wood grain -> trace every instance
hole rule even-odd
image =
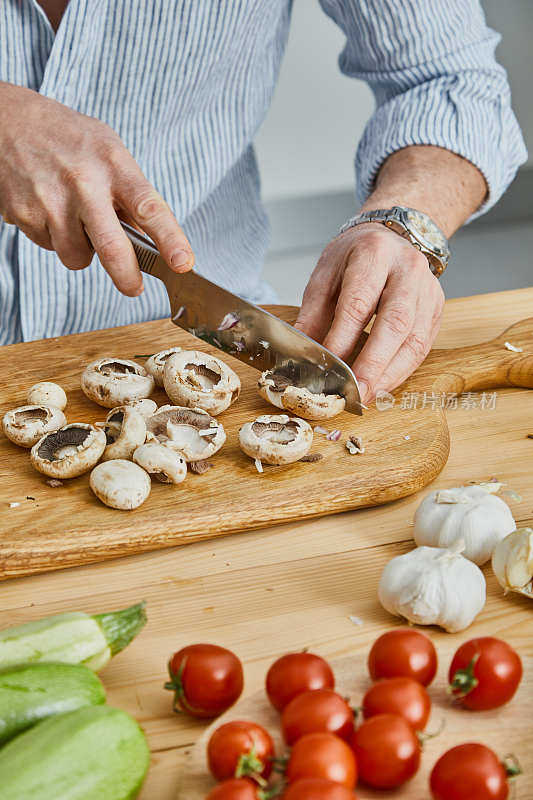
[[[325,456],[319,464],[299,463],[285,467],[267,467],[261,476],[238,446],[238,429],[243,423],[270,409],[256,393],[257,371],[229,357],[244,384],[240,400],[219,417],[227,430],[228,442],[212,462],[217,466],[204,476],[191,475],[178,487],[154,484],[150,498],[137,511],[124,513],[102,506],[88,489],[88,474],[54,489],[31,467],[27,452],[2,438],[0,442],[0,578],[63,568],[252,529],[279,522],[336,513],[359,507],[378,505],[412,494],[434,479],[444,466],[449,452],[448,428],[441,406],[404,410],[398,403],[384,414],[373,407],[361,419],[344,413],[329,424],[343,430],[343,442],[333,443],[316,433],[313,451]],[[25,390],[37,380],[52,379],[63,385],[68,395],[67,420],[93,422],[104,419],[106,411],[87,400],[78,387],[82,365],[99,356],[129,357],[176,345],[193,348],[198,341],[165,320],[126,327],[4,347],[0,352],[1,401],[0,413],[25,402]],[[533,318],[521,323],[490,343],[452,350],[433,351],[421,369],[397,393],[408,391],[465,391],[511,385],[533,387]],[[343,443],[351,432],[364,438],[365,456],[349,456]],[[506,336],[524,347],[524,353],[510,353],[503,345]],[[289,307],[273,308],[286,319],[293,319],[297,310]],[[14,369],[24,363],[24,381],[15,380]],[[166,400],[160,389],[153,397],[160,403]],[[20,506],[11,509],[10,502],[20,502]],[[218,352],[206,345],[206,351]]]

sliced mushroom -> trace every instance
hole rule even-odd
[[[152,392],[154,388],[154,379],[142,366],[133,361],[124,359],[104,358],[90,363],[85,369],[81,378],[81,387],[86,396],[100,405],[109,408],[113,408],[135,400],[147,398]]]
[[[151,434],[161,443],[179,452],[187,462],[203,460],[211,456],[219,450],[227,439],[223,426],[206,412],[198,408],[193,409],[177,406],[164,406],[147,421],[148,440]]]
[[[124,404],[125,405],[133,408],[140,413],[142,417],[146,420],[151,416],[157,411],[157,406],[156,402],[151,399],[147,398],[142,398],[142,399],[130,401]]]
[[[136,448],[144,443],[146,438],[146,420],[134,408],[124,405],[113,409],[108,415],[103,429],[106,435],[107,444],[102,458],[103,462],[115,459],[131,459]]]
[[[8,439],[19,446],[30,448],[45,434],[59,429],[66,424],[66,418],[63,412],[57,407],[38,405],[26,405],[7,412],[3,418],[3,430]]]
[[[130,461],[121,459],[115,459],[97,465],[92,471],[90,477],[90,487],[99,500],[109,507],[121,510],[131,510],[137,508],[147,499],[151,490],[151,481],[146,471],[136,464]]]
[[[227,409],[239,396],[241,387],[240,379],[234,371],[218,358],[198,351],[183,351],[171,356],[166,362],[164,369],[164,388],[171,401],[177,405],[186,406],[190,408],[200,408],[214,415],[218,414]]]
[[[89,424],[81,423],[74,423],[65,426],[54,432],[44,435],[33,447],[31,451],[31,463],[40,472],[50,477],[60,479],[76,477],[90,470],[100,458],[106,446],[106,436],[103,430],[98,429]]]
[[[147,372],[152,375],[157,386],[163,387],[164,383],[163,377],[164,373],[164,368],[167,360],[174,354],[181,352],[182,348],[178,347],[173,347],[154,354],[145,362],[144,366]]]
[[[252,458],[273,465],[280,465],[287,464],[297,461],[309,453],[313,442],[313,430],[307,422],[298,418],[291,418],[286,415],[266,415],[258,417],[254,422],[247,423],[239,430],[239,442],[242,450]]]
[[[34,385],[28,390],[27,397],[28,403],[32,405],[51,406],[64,410],[67,404],[67,397],[62,387],[54,382],[39,382]]]
[[[182,482],[186,478],[187,472],[187,464],[184,458],[176,451],[156,441],[153,441],[137,447],[133,455],[133,461],[141,467],[148,473],[163,483],[170,483],[177,484]]]
[[[278,373],[264,372],[258,383],[259,392],[262,397],[276,407],[287,410],[303,418],[314,420],[320,420],[332,418],[343,411],[345,407],[345,399],[339,395],[334,394],[314,393],[307,388],[293,385],[288,378]]]

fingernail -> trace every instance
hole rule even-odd
[[[174,269],[178,269],[178,268],[191,265],[192,259],[192,252],[185,249],[175,251],[171,257],[171,267]]]
[[[357,384],[358,384],[361,402],[365,402],[369,394],[369,387],[367,383],[363,380],[357,379]]]

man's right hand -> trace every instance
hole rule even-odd
[[[192,269],[194,258],[190,244],[167,204],[146,178],[118,135],[105,123],[72,110],[58,102],[28,89],[0,82],[0,214],[6,223],[15,224],[34,242],[44,248],[55,251],[65,266],[74,270],[83,269],[92,261],[93,247],[117,288],[127,296],[138,296],[143,290],[142,278],[132,246],[119,224],[119,217],[147,233],[154,241],[170,268],[179,273]]]

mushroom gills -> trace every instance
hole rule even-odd
[[[80,448],[91,434],[91,429],[83,427],[73,427],[63,428],[55,432],[48,434],[42,439],[40,444],[37,448],[37,455],[42,459],[51,462],[65,458],[77,454]]]
[[[187,381],[196,388],[200,388],[200,390],[209,392],[221,381],[221,373],[211,369],[204,364],[187,363],[185,366],[185,370],[189,373],[187,376]]]
[[[252,424],[252,430],[260,439],[268,439],[269,441],[281,444],[287,444],[295,440],[298,434],[298,424],[292,420],[284,424],[280,422],[270,422],[268,423],[256,421]]]
[[[38,407],[33,410],[29,409],[26,409],[14,412],[13,417],[13,425],[16,427],[24,427],[29,422],[38,421],[45,422],[50,418],[50,413],[46,408]]]

